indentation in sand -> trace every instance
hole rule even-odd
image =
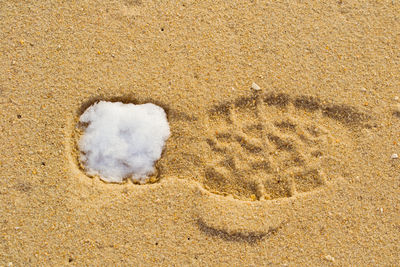
[[[345,170],[347,154],[352,154],[358,129],[372,127],[369,123],[371,119],[367,113],[351,106],[329,102],[313,96],[301,95],[291,95],[283,93],[264,93],[260,90],[245,96],[210,107],[200,115],[161,105],[167,112],[171,133],[162,157],[156,164],[156,173],[147,181],[153,183],[163,178],[179,178],[195,181],[211,193],[243,200],[264,200],[289,197],[322,189],[326,183],[337,180],[340,176],[346,176]],[[74,127],[69,145],[74,165],[83,172],[85,166],[78,160],[79,156],[78,144],[83,128]],[[129,98],[111,100],[127,103],[138,103]],[[79,122],[77,117],[75,123]]]
[[[351,129],[365,127],[369,116],[350,106],[328,103],[312,96],[293,96],[282,93],[270,93],[266,94],[256,91],[251,95],[218,105],[210,109],[208,119],[210,127],[205,141],[209,147],[208,161],[204,169],[203,185],[210,191],[218,194],[229,195],[242,199],[262,200],[293,196],[298,193],[310,192],[326,184],[327,176],[323,162],[328,162],[335,159],[329,153],[336,144],[340,142],[332,133],[332,128],[339,129],[346,142],[351,143]]]

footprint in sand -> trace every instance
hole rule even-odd
[[[209,111],[208,118],[209,129],[208,136],[205,140],[209,148],[202,181],[206,189],[214,193],[225,195],[231,195],[239,199],[247,199],[258,200],[290,197],[302,192],[310,192],[323,186],[327,183],[327,175],[330,171],[325,168],[323,163],[333,158],[328,153],[335,145],[335,137],[330,129],[335,128],[346,135],[351,143],[351,129],[366,127],[364,123],[368,121],[368,116],[352,107],[344,105],[330,104],[310,96],[292,96],[282,93],[276,94],[272,93],[266,94],[257,91],[253,95],[215,106]]]
[[[156,165],[157,174],[148,181],[152,183],[164,178],[173,177],[195,180],[210,192],[222,195],[230,195],[237,199],[246,200],[264,200],[290,197],[300,193],[311,192],[324,186],[327,182],[334,181],[334,172],[342,167],[343,158],[336,158],[335,155],[352,153],[351,147],[358,129],[369,127],[369,116],[353,107],[324,101],[312,96],[297,96],[280,93],[263,93],[255,90],[251,95],[243,97],[211,107],[205,115],[199,118],[175,110],[159,103],[167,112],[171,130],[171,135],[162,157]],[[77,145],[82,133],[80,127],[74,127],[80,119],[78,115],[71,124],[72,135],[67,146],[70,153],[70,161],[80,173],[84,174],[84,169],[79,160],[79,150]],[[126,98],[117,98],[109,101],[121,101],[125,103],[137,103],[136,99]],[[87,102],[78,113],[82,113],[89,104],[97,101],[97,99]],[[345,148],[340,150],[339,138]]]
[[[202,234],[231,242],[243,242],[253,245],[275,235],[285,226],[286,222],[266,212],[263,205],[250,206],[241,201],[230,202],[230,198],[219,197],[229,195],[239,200],[265,200],[291,197],[314,192],[335,181],[340,176],[346,177],[346,162],[357,147],[357,133],[369,126],[370,119],[367,114],[353,107],[324,101],[316,97],[256,91],[249,95],[211,107],[199,117],[172,108],[162,103],[156,103],[165,109],[171,129],[171,134],[161,158],[156,165],[156,174],[147,181],[154,184],[162,179],[173,180],[180,178],[197,182],[196,190],[202,187],[214,194],[218,201],[206,194],[196,194],[193,209],[195,225]],[[83,104],[76,116],[69,122],[70,137],[66,145],[73,173],[86,181],[90,180],[79,160],[80,154],[78,145],[83,129],[79,125],[79,117],[89,106],[101,99],[93,99]],[[136,103],[157,102],[153,99],[138,101],[132,97],[105,99],[112,102]]]

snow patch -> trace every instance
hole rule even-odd
[[[81,152],[80,159],[89,175],[97,175],[103,180],[109,182],[122,182],[126,177],[140,182],[144,182],[148,176],[154,173],[154,163],[160,158],[164,145],[170,134],[170,130],[165,111],[160,107],[150,103],[138,105],[130,104],[124,104],[120,102],[112,102],[100,101],[87,109],[80,117],[80,122],[88,124],[82,137],[79,142],[79,148]]]

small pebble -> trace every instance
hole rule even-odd
[[[395,101],[398,101],[399,99],[398,95],[397,97],[396,95],[394,98]]]
[[[399,156],[397,156],[399,155],[395,153],[391,155],[391,159],[398,159]]]
[[[362,92],[367,92],[367,89],[363,87],[359,90]]]
[[[251,87],[254,91],[255,89],[256,91],[261,90],[260,86],[253,82]]]
[[[334,262],[335,261],[334,257],[333,257],[330,255],[326,255],[325,258],[327,261]]]

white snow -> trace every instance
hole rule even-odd
[[[170,130],[165,111],[159,106],[149,103],[140,105],[128,104],[124,104],[120,102],[112,102],[100,101],[87,109],[80,117],[80,122],[89,123],[79,143],[79,147],[81,151],[81,161],[84,165],[86,170],[89,175],[98,175],[103,180],[109,182],[120,182],[129,177],[134,180],[141,182],[145,181],[148,176],[154,172],[154,163],[160,158],[164,145],[170,134]]]

